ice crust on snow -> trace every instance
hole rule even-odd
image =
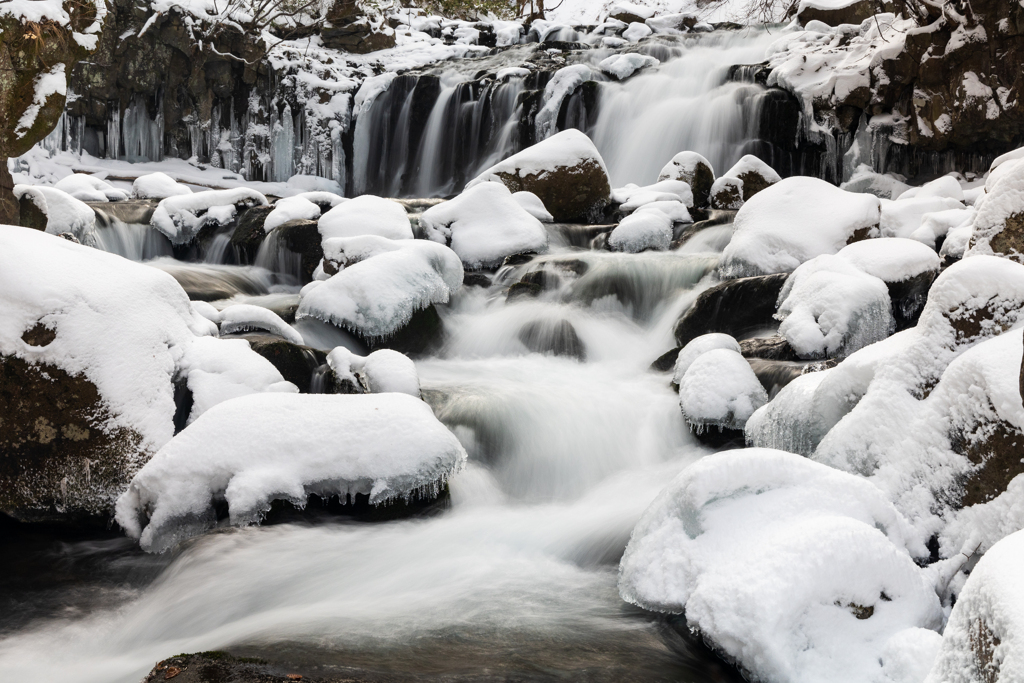
[[[967,579],[945,627],[940,650],[934,666],[924,683],[971,683],[990,680],[1007,681],[1024,680],[1024,584],[1021,580],[1021,569],[1024,565],[1024,531],[1016,531],[994,545],[980,560]]]
[[[86,174],[75,173],[67,176],[55,183],[54,188],[63,191],[84,202],[90,201],[95,202],[121,201],[129,198],[127,193],[112,186],[97,177]]]
[[[323,240],[339,237],[352,237],[360,235],[375,235],[393,240],[412,239],[413,233],[407,212],[401,205],[394,201],[371,195],[364,195],[340,203],[321,216],[317,225]]]
[[[226,225],[237,215],[238,209],[268,204],[266,197],[257,191],[245,188],[238,188],[227,190],[213,190],[173,196],[163,199],[155,210],[151,219],[151,225],[165,235],[175,244],[185,244],[191,241],[203,227],[213,224]]]
[[[436,495],[441,485],[464,465],[466,454],[458,439],[437,420],[426,403],[401,393],[370,395],[288,394],[273,393],[243,397],[218,404],[170,441],[139,471],[117,504],[117,522],[148,551],[160,552],[215,525],[214,500],[226,500],[231,525],[255,524],[269,510],[272,499],[284,499],[302,508],[310,494],[347,496],[366,495],[375,506],[420,492]]]
[[[379,236],[366,235],[356,237],[327,239],[323,243],[326,260],[340,264],[340,272],[323,281],[316,281],[303,288],[296,318],[313,317],[359,333],[366,337],[377,338],[390,336],[411,320],[413,313],[432,304],[445,302],[462,286],[463,268],[460,258],[448,247],[425,240],[390,240]]]
[[[268,233],[280,225],[293,220],[314,220],[320,218],[320,207],[300,195],[281,199],[276,202],[273,209],[266,217],[264,224],[264,230]]]
[[[834,679],[837,671],[848,681],[874,681],[881,675],[880,657],[890,640],[909,629],[940,627],[943,613],[930,576],[911,559],[927,552],[922,544],[916,543],[904,519],[876,487],[864,479],[819,464],[798,455],[765,449],[746,449],[709,455],[682,471],[646,510],[634,530],[620,565],[619,589],[623,599],[649,610],[685,614],[686,622],[755,680],[782,680],[808,683]]]
[[[775,317],[781,321],[779,331],[801,358],[845,357],[858,349],[888,337],[895,328],[888,288],[882,280],[861,270],[850,261],[837,255],[822,254],[804,263],[795,269],[784,285],[779,297],[779,305]]]
[[[824,181],[809,177],[789,177],[763,190],[742,206],[735,218],[733,238],[724,251],[721,269],[725,277],[739,277],[792,271],[803,262],[822,254],[834,254],[844,247],[859,231],[867,232],[876,228],[880,218],[880,201],[876,196],[843,191]]]
[[[140,176],[133,181],[132,197],[142,199],[164,199],[172,196],[192,194],[192,190],[186,185],[179,183],[165,173],[157,172]]]
[[[507,256],[527,252],[539,252],[547,249],[547,233],[540,221],[520,206],[506,186],[499,182],[485,182],[472,185],[452,200],[433,206],[421,215],[420,224],[429,240],[448,245],[460,257],[467,268],[474,269],[499,265]]]
[[[698,431],[711,427],[742,429],[751,415],[768,401],[767,393],[744,357],[736,350],[729,348],[714,348],[699,355],[690,362],[679,382],[679,397],[682,413],[689,423],[696,426]]]
[[[276,313],[267,308],[250,304],[231,304],[218,313],[219,332],[224,335],[238,333],[257,331],[263,331],[283,338],[292,343],[302,345],[303,341],[301,336]]]

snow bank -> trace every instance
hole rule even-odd
[[[790,177],[763,190],[746,202],[736,215],[733,238],[723,253],[722,272],[727,278],[792,271],[803,262],[822,254],[834,254],[852,241],[876,231],[880,218],[880,200],[874,196],[843,191],[824,181],[808,177]]]
[[[175,244],[187,244],[207,225],[225,225],[232,221],[241,209],[268,204],[266,197],[257,191],[245,188],[237,188],[228,190],[214,190],[171,196],[162,200],[155,210],[151,219],[151,225],[165,235]]]
[[[295,196],[278,200],[271,211],[266,217],[264,224],[264,230],[268,233],[275,228],[287,222],[294,220],[314,220],[320,217],[320,207],[302,196]]]
[[[463,270],[459,257],[448,247],[423,240],[390,240],[377,236],[364,236],[324,240],[325,263],[333,264],[338,272],[325,281],[315,281],[303,288],[296,318],[313,317],[349,329],[369,338],[386,337],[395,333],[411,319],[414,312],[435,303],[444,303],[462,286]]]
[[[64,177],[55,184],[54,188],[63,191],[84,202],[88,201],[97,202],[120,201],[128,198],[128,194],[118,189],[98,178],[86,174],[76,173]]]
[[[401,393],[363,396],[280,394],[248,396],[218,404],[170,441],[136,476],[117,504],[117,522],[148,551],[160,552],[215,525],[214,501],[226,500],[231,525],[256,524],[275,498],[303,507],[309,495],[369,496],[370,503],[377,505],[418,492],[432,496],[465,463],[466,453],[456,438],[436,419],[426,403]]]
[[[666,215],[660,211],[653,210],[637,212],[625,217],[610,233],[608,239],[608,245],[612,250],[630,253],[637,253],[648,250],[654,250],[663,251],[668,249],[673,238],[672,220]]]
[[[218,320],[220,333],[225,335],[236,333],[256,331],[266,332],[283,338],[292,343],[302,345],[303,341],[301,335],[289,325],[276,313],[265,307],[248,304],[232,304],[219,312]]]
[[[978,681],[1024,681],[1024,584],[1021,580],[1021,569],[1024,565],[1024,531],[1018,531],[1003,539],[983,556],[968,578],[945,627],[940,653],[925,683],[974,683]]]
[[[864,272],[843,257],[824,254],[801,264],[787,280],[780,294],[778,311],[774,316],[781,321],[779,331],[801,358],[843,357],[858,349],[888,337],[895,329],[889,293],[885,282]]]
[[[443,244],[449,244],[468,269],[498,266],[507,256],[520,253],[545,251],[547,247],[547,233],[539,220],[522,208],[505,185],[498,182],[486,182],[473,185],[453,199],[430,208],[421,215],[420,224],[429,240]]]
[[[728,348],[716,348],[700,354],[688,365],[679,382],[679,397],[681,410],[688,423],[695,425],[698,431],[713,426],[722,429],[742,429],[749,418],[756,410],[768,402],[767,393],[744,357],[736,350]]]
[[[94,241],[93,232],[95,228],[95,211],[85,203],[58,189],[44,186],[15,185],[13,190],[14,196],[20,200],[26,197],[47,217],[46,232],[55,235],[65,232],[71,232],[82,244],[92,245]]]
[[[132,196],[139,199],[163,199],[173,196],[192,194],[191,188],[176,181],[165,173],[156,172],[138,177],[133,183]]]
[[[908,629],[940,627],[942,608],[926,572],[918,568],[912,558],[926,553],[924,546],[914,543],[905,521],[877,488],[861,478],[818,464],[794,454],[764,449],[746,449],[707,456],[680,473],[647,509],[634,529],[620,566],[619,589],[624,600],[653,611],[684,613],[687,624],[754,679],[814,683],[834,679],[838,671],[846,681],[874,681],[881,677],[881,656],[889,641]]]
[[[678,385],[686,371],[696,358],[709,351],[717,349],[728,349],[739,353],[741,348],[736,340],[730,335],[719,333],[710,333],[696,337],[686,344],[678,353],[674,366],[673,383]]]
[[[352,237],[360,235],[374,235],[397,240],[414,238],[407,212],[400,204],[391,200],[371,195],[363,195],[339,204],[321,216],[317,225],[323,240],[339,237]]]

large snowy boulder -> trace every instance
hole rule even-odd
[[[223,226],[233,222],[238,214],[251,207],[267,205],[268,201],[262,193],[246,188],[238,188],[227,190],[211,190],[189,194],[171,196],[162,200],[155,210],[151,219],[151,225],[169,238],[173,244],[186,244],[192,241],[202,229],[211,226]]]
[[[320,207],[300,195],[279,199],[265,218],[263,226],[264,231],[268,233],[281,225],[294,220],[317,220],[321,214]]]
[[[458,255],[446,246],[423,240],[392,240],[372,235],[324,240],[324,270],[331,275],[327,280],[311,282],[302,290],[296,318],[316,318],[350,330],[365,338],[385,338],[395,334],[412,320],[415,313],[437,303],[447,302],[452,294],[462,286],[463,268]]]
[[[361,235],[376,235],[392,239],[413,239],[413,234],[408,215],[403,207],[395,201],[371,195],[363,195],[347,201],[340,203],[320,217],[318,226],[323,239],[338,237],[351,237]]]
[[[467,454],[455,436],[436,419],[426,403],[400,392],[366,396],[279,394],[243,397],[219,404],[171,440],[137,473],[117,503],[117,522],[148,551],[161,552],[216,525],[215,503],[226,501],[229,524],[245,525],[259,522],[274,500],[284,500],[302,508],[312,493],[324,498],[337,495],[345,503],[364,495],[373,506],[399,499],[436,498],[450,477],[464,466]]]
[[[999,167],[1005,169],[980,203],[973,227],[973,233],[968,254],[992,254],[1005,256],[1024,263],[1024,163],[1010,163]]]
[[[693,197],[693,206],[703,207],[708,205],[712,186],[715,181],[715,174],[711,163],[697,152],[685,151],[677,154],[663,167],[657,180],[677,180],[687,183],[691,189]]]
[[[0,510],[25,520],[76,512],[104,514],[137,469],[173,435],[176,421],[185,422],[222,399],[264,389],[294,391],[271,366],[240,341],[233,344],[206,335],[216,334],[216,326],[195,312],[182,288],[165,272],[37,231],[0,225],[0,402],[4,407],[0,430]],[[191,414],[176,415],[175,384],[193,397]]]
[[[29,227],[45,229],[47,233],[55,235],[68,232],[74,235],[80,242],[91,246],[95,246],[95,211],[82,201],[61,190],[52,187],[25,185],[14,186],[14,195],[22,204],[22,222],[27,225],[26,219],[33,213],[41,217],[40,225],[29,225]],[[25,211],[30,208],[36,211]]]
[[[609,200],[611,188],[605,163],[593,143],[586,135],[575,129],[568,129],[552,136],[510,157],[486,170],[466,187],[492,180],[503,182],[512,192],[529,191],[538,196],[557,222],[597,222]]]
[[[915,564],[914,558],[927,554],[924,545],[915,541],[906,522],[880,490],[862,478],[827,467],[794,454],[764,449],[745,449],[707,456],[680,473],[647,509],[635,527],[620,565],[619,590],[624,600],[652,611],[685,614],[686,624],[754,680],[818,683],[842,674],[843,680],[867,683],[881,679],[881,657],[889,641],[910,629],[940,627],[942,609],[929,575]]]
[[[608,246],[614,251],[620,251],[630,253],[637,253],[648,250],[654,250],[663,251],[668,249],[671,243],[673,234],[673,221],[662,212],[655,210],[640,210],[625,217],[611,232],[608,237]]]
[[[859,269],[849,261],[838,256],[823,254],[803,263],[793,271],[781,290],[776,318],[781,321],[779,332],[802,359],[841,358],[863,347],[888,337],[895,329],[888,288],[882,280]]]
[[[420,224],[428,239],[450,246],[461,259],[466,268],[475,269],[496,267],[508,256],[523,253],[544,251],[547,247],[547,233],[542,223],[519,204],[505,185],[497,182],[486,182],[473,185],[453,199],[430,208],[421,215]]]
[[[961,592],[946,624],[940,650],[926,683],[995,683],[1024,680],[1024,584],[1021,580],[1021,569],[1024,565],[1024,531],[1017,531],[994,545],[974,567]]]
[[[792,177],[783,180],[757,193],[736,215],[733,238],[723,253],[721,270],[726,277],[738,277],[792,271],[803,262],[822,254],[834,254],[851,242],[878,235],[880,203],[876,196],[843,191],[824,181],[809,177]]]

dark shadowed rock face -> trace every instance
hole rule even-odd
[[[274,207],[270,205],[253,206],[243,212],[239,218],[237,225],[230,239],[230,243],[246,255],[248,262],[253,262],[260,247],[266,236],[264,226],[267,216],[273,211]]]
[[[784,361],[795,362],[801,360],[794,349],[790,345],[786,339],[779,335],[774,335],[769,337],[757,337],[739,341],[741,353],[745,358],[751,359],[756,358],[775,361]]]
[[[805,7],[798,12],[797,17],[801,24],[805,26],[811,21],[820,21],[830,26],[839,26],[843,24],[858,24],[880,12],[894,12],[894,5],[892,0],[860,0],[844,7],[836,8],[820,8],[811,6]]]
[[[979,431],[984,435],[980,438],[972,437],[959,430],[952,435],[951,441],[955,452],[967,457],[974,467],[958,484],[958,503],[961,508],[988,502],[1005,491],[1011,480],[1024,472],[1024,434],[1008,423],[1000,422],[993,425],[974,426],[976,435]]]
[[[354,53],[363,54],[396,46],[395,31],[377,25],[368,17],[364,13],[355,0],[336,0],[326,16],[327,24],[320,33],[324,46]]]
[[[117,495],[125,488],[144,457],[139,450],[143,437],[132,429],[116,425],[96,386],[82,375],[71,375],[54,365],[29,363],[15,356],[2,356],[0,360],[0,464],[0,511],[22,521],[66,520],[77,515],[104,515],[110,510]],[[43,347],[53,340],[53,333],[39,325],[22,336],[27,343]]]
[[[280,239],[286,249],[301,256],[301,282],[306,283],[312,280],[313,273],[316,269],[324,255],[317,221],[297,219],[286,222],[275,229],[280,233]]]
[[[712,332],[726,333],[736,337],[777,325],[773,317],[776,311],[778,297],[789,274],[781,273],[729,280],[702,292],[691,307],[684,314],[675,325],[675,337],[680,347],[697,337]]]
[[[326,361],[326,355],[323,351],[298,344],[270,335],[248,333],[239,336],[248,340],[253,351],[268,360],[280,372],[284,379],[296,385],[302,393],[309,393],[314,372]]]
[[[889,292],[894,320],[896,324],[896,331],[901,331],[915,326],[927,300],[928,292],[933,281],[938,276],[938,271],[926,271],[903,281],[886,283]]]
[[[571,167],[565,166],[524,176],[502,172],[496,174],[511,192],[528,191],[537,195],[556,222],[577,223],[596,223],[602,219],[604,208],[608,204],[611,191],[610,182],[605,171],[595,159],[584,159],[580,164]]]

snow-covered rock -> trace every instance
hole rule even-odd
[[[163,199],[173,196],[192,194],[192,190],[186,185],[179,183],[161,171],[137,177],[133,183],[132,197],[139,199]]]
[[[54,184],[54,188],[68,193],[73,197],[82,201],[103,202],[124,200],[128,198],[128,193],[118,189],[98,178],[87,174],[76,173],[64,177]]]
[[[314,220],[320,217],[321,211],[318,205],[301,196],[282,198],[276,202],[264,222],[264,231],[268,233],[278,226],[293,220]]]
[[[880,679],[883,652],[890,640],[909,629],[940,627],[942,610],[931,579],[912,559],[927,554],[923,544],[916,542],[905,521],[880,490],[862,478],[821,465],[795,454],[763,449],[747,449],[706,456],[680,473],[647,509],[636,526],[620,564],[619,590],[624,600],[656,612],[685,613],[686,624],[753,679],[817,683],[842,674],[843,680],[868,683]]]
[[[738,353],[742,350],[735,338],[727,334],[721,333],[709,333],[694,338],[680,349],[675,361],[673,371],[673,383],[679,385],[686,371],[697,357],[709,351],[717,349],[729,349]]]
[[[877,235],[880,213],[880,201],[876,196],[843,191],[824,181],[808,177],[793,177],[782,180],[760,192],[742,206],[735,219],[733,237],[723,254],[721,270],[728,278],[791,271],[804,262],[821,254],[834,254],[851,242]]]
[[[973,226],[973,234],[967,254],[995,254],[1005,256],[1024,263],[1024,162],[1017,161],[998,167],[1004,170],[1000,177],[993,183],[984,198],[977,207],[977,213]]]
[[[659,60],[651,56],[635,53],[615,54],[599,62],[598,66],[601,70],[619,80],[624,80],[642,69],[660,64]]]
[[[513,199],[525,210],[543,223],[548,223],[553,222],[554,218],[547,210],[539,197],[531,192],[525,191],[519,191],[512,194]]]
[[[637,253],[648,250],[654,250],[663,251],[669,248],[673,236],[672,221],[665,213],[655,210],[642,210],[626,216],[611,232],[608,237],[608,246],[614,251],[620,251],[630,253]]]
[[[716,179],[713,167],[709,161],[698,153],[689,151],[684,151],[675,155],[661,171],[657,180],[677,180],[687,183],[691,189],[694,201],[693,206],[703,207],[708,205],[712,186]]]
[[[741,430],[751,415],[768,401],[767,393],[745,358],[736,350],[729,348],[714,348],[698,355],[685,369],[679,382],[679,397],[681,410],[688,423],[700,432],[710,428]]]
[[[0,426],[0,441],[9,452],[22,454],[17,472],[0,469],[2,509],[11,514],[36,514],[54,510],[105,513],[134,472],[173,435],[175,427],[174,381],[185,382],[195,395],[194,416],[216,401],[216,383],[239,380],[251,391],[295,389],[242,341],[233,345],[206,335],[216,334],[216,327],[192,307],[184,291],[167,272],[27,228],[0,226],[0,383],[11,398]],[[219,351],[216,361],[206,362]]]
[[[239,525],[257,523],[275,500],[285,500],[303,508],[309,495],[353,497],[364,494],[374,506],[415,495],[434,498],[451,475],[462,468],[467,455],[457,439],[436,419],[427,404],[399,392],[367,396],[276,394],[244,397],[218,404],[170,441],[135,477],[117,504],[117,522],[148,551],[160,552],[215,525],[214,502],[219,499],[227,502],[230,524]]]
[[[632,184],[613,190],[612,195],[613,200],[620,203],[620,210],[624,212],[630,212],[652,202],[669,201],[677,201],[688,207],[694,207],[694,198],[690,187],[686,182],[679,180],[666,179],[647,186],[639,186]]]
[[[344,347],[337,347],[327,356],[327,362],[335,376],[335,382],[340,386],[347,381],[354,389],[363,388],[370,393],[404,393],[420,399],[420,384],[414,362],[402,353],[389,349],[379,349],[364,357],[358,355]],[[360,393],[351,390],[339,393]]]
[[[801,358],[842,358],[863,347],[888,337],[895,328],[888,289],[882,280],[859,269],[849,261],[838,256],[824,254],[807,261],[796,268],[783,286],[776,318],[781,321],[779,331]]]
[[[748,201],[759,192],[781,180],[779,174],[766,163],[757,157],[749,154],[743,157],[720,177],[737,178],[742,182],[742,201]]]
[[[883,281],[888,287],[896,329],[901,330],[915,324],[926,302],[929,288],[940,270],[941,260],[934,250],[915,240],[899,238],[877,238],[853,243],[840,250],[836,255],[847,260],[860,270]]]
[[[297,344],[303,344],[303,340],[300,334],[283,320],[277,313],[265,307],[248,304],[232,304],[220,311],[216,321],[219,325],[219,332],[224,335],[256,331],[266,332],[283,338],[290,342]]]
[[[374,235],[397,240],[414,238],[407,211],[395,201],[371,195],[363,195],[340,203],[320,217],[318,227],[324,240],[339,237],[352,237],[360,235]]]
[[[963,190],[957,179],[951,176],[946,175],[929,182],[921,186],[909,188],[893,199],[929,198],[933,197],[948,198],[963,202],[965,198]]]
[[[732,177],[720,177],[715,179],[709,191],[709,200],[711,208],[722,210],[737,210],[743,206],[743,185],[742,180]]]
[[[902,176],[896,177],[890,174],[882,174],[875,172],[869,165],[862,165],[857,167],[849,179],[840,186],[843,190],[851,192],[872,194],[883,199],[895,199],[910,188]]]
[[[487,181],[497,180],[505,184],[512,192],[529,191],[537,195],[557,222],[589,222],[598,220],[608,202],[611,190],[607,169],[603,159],[591,140],[577,129],[569,129],[551,136],[487,169],[467,185],[467,189]]]
[[[458,255],[446,246],[423,240],[390,240],[379,236],[365,235],[356,237],[328,239],[324,241],[325,266],[334,274],[325,280],[312,282],[303,288],[296,318],[313,317],[353,331],[367,338],[383,338],[394,334],[411,320],[414,313],[435,303],[444,303],[462,286],[463,268]]]
[[[13,190],[15,197],[22,201],[27,200],[46,217],[46,232],[55,235],[70,231],[82,244],[94,245],[95,213],[91,207],[61,190],[51,187],[44,186],[16,185]]]
[[[971,572],[954,606],[944,630],[941,647],[932,670],[924,683],[965,683],[1015,681],[1024,680],[1024,584],[1021,580],[1021,568],[1024,564],[1024,531],[1016,531],[994,545],[980,560]]]
[[[226,225],[234,220],[238,213],[253,206],[260,206],[268,204],[266,197],[257,191],[246,188],[237,188],[228,190],[212,190],[189,194],[171,196],[162,200],[155,210],[151,219],[151,225],[165,235],[175,244],[187,244],[207,225]]]
[[[950,210],[962,210],[966,208],[959,200],[939,196],[919,196],[921,197],[901,198],[895,201],[882,200],[880,224],[880,234],[884,237],[895,237],[908,238],[920,228],[925,215]]]
[[[508,256],[521,253],[545,251],[547,247],[547,233],[540,221],[523,208],[504,184],[496,182],[486,182],[473,185],[453,199],[430,208],[421,215],[420,224],[428,239],[450,246],[461,259],[467,268],[474,269],[498,266]]]

